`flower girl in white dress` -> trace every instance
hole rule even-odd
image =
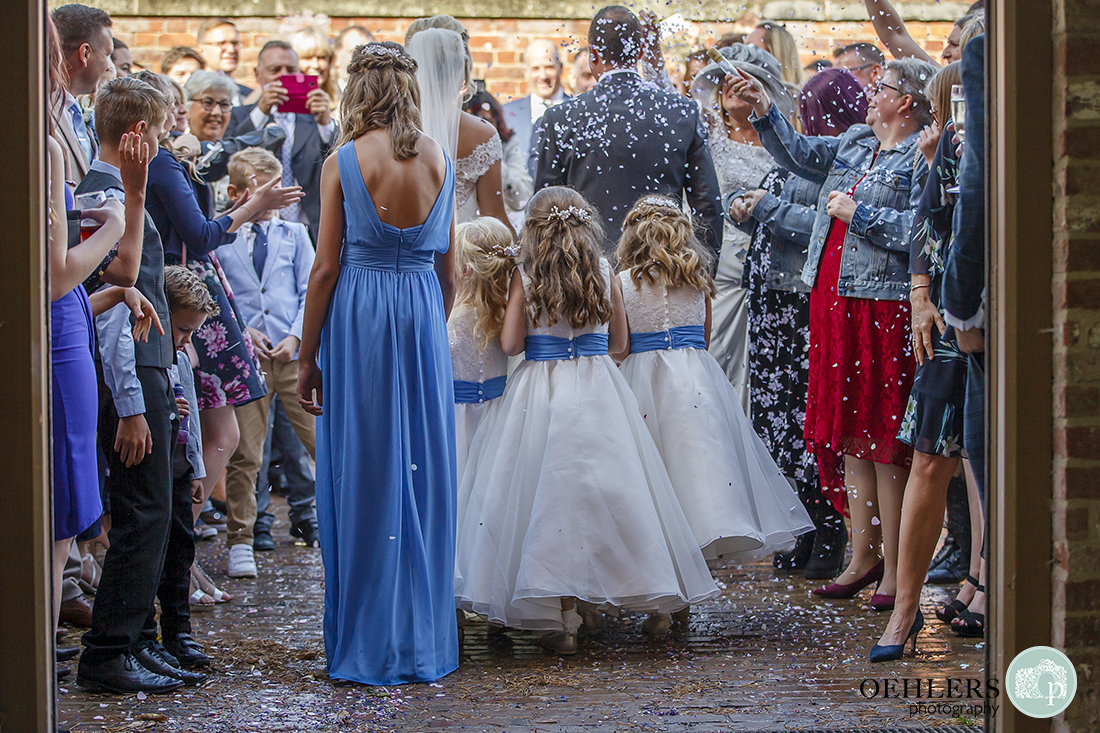
[[[696,240],[690,220],[673,199],[656,195],[643,195],[626,216],[617,254],[623,271],[619,274],[630,331],[629,352],[620,367],[636,396],[646,424],[660,450],[682,508],[707,559],[727,563],[759,559],[792,545],[797,535],[813,530],[813,524],[789,482],[783,477],[743,410],[738,396],[715,358],[707,351],[714,286],[709,273],[709,255]]]
[[[719,594],[629,386],[607,352],[626,348],[627,330],[619,284],[599,254],[602,236],[595,211],[578,193],[560,186],[541,190],[530,200],[521,241],[520,265],[512,280],[500,342],[505,354],[525,353],[525,359],[509,378],[502,405],[491,429],[477,431],[459,491],[470,501],[458,528],[456,560],[456,597],[461,607],[488,616],[489,622],[522,629],[551,631],[541,643],[557,653],[574,654],[581,620],[573,605],[578,600],[665,615]]]
[[[447,324],[454,380],[455,401],[457,476],[461,486],[471,442],[479,426],[490,422],[499,409],[506,382],[508,356],[501,349],[499,338],[518,247],[514,246],[512,233],[499,221],[490,217],[482,217],[455,227],[455,264],[459,289]],[[460,522],[465,503],[460,493],[458,512]]]

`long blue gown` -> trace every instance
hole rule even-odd
[[[322,335],[319,359],[323,382],[323,414],[317,424],[317,471],[316,496],[325,580],[324,634],[330,678],[383,685],[435,680],[458,668],[458,649],[453,588],[456,511],[455,428],[452,373],[442,294],[433,267],[435,253],[448,250],[454,191],[453,168],[448,160],[445,182],[425,223],[404,230],[381,222],[363,179],[351,141],[336,152],[344,198],[345,232],[340,273]]]

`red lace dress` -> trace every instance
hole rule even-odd
[[[912,448],[896,438],[914,379],[914,362],[911,351],[910,307],[907,301],[875,300],[837,296],[843,242],[847,231],[847,223],[834,219],[827,239],[816,283],[810,295],[809,384],[804,437],[817,459],[823,491],[837,509],[847,515],[843,455],[909,468],[912,456]]]

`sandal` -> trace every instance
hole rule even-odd
[[[936,617],[946,624],[951,624],[952,620],[967,609],[968,604],[961,601],[956,599],[942,606],[936,610]],[[979,583],[979,580],[968,574],[963,584],[970,583],[976,588],[976,592],[985,592],[985,587]]]
[[[985,614],[964,610],[958,614],[951,623],[952,629],[957,636],[968,638],[984,638],[985,632]]]
[[[204,607],[213,606],[215,602],[213,598],[207,594],[200,588],[196,588],[194,577],[192,577],[191,584],[192,592],[189,598],[190,605],[195,606]]]
[[[227,603],[234,600],[234,596],[217,588],[197,562],[192,565],[192,578],[196,585],[202,592],[211,597],[214,603],[221,604]]]
[[[92,553],[87,551],[81,559],[81,577],[77,582],[80,587],[86,594],[95,595],[102,575],[102,569]]]

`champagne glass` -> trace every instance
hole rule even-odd
[[[957,84],[951,86],[951,96],[950,100],[951,106],[952,119],[955,132],[961,144],[965,144],[965,121],[966,111],[964,89],[962,85]],[[956,194],[960,193],[960,188],[957,184],[945,190],[947,193]]]

